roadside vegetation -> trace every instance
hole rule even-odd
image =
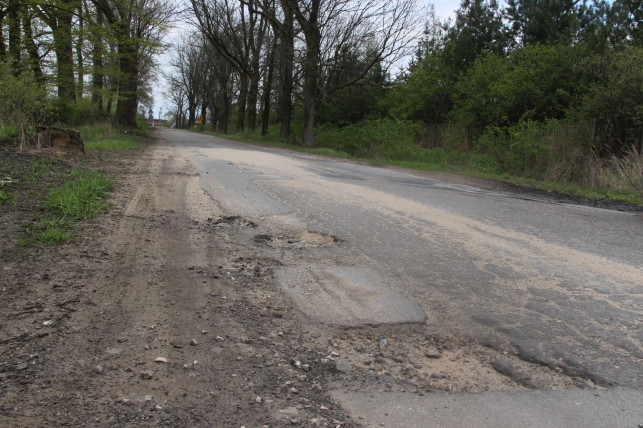
[[[462,0],[454,20],[440,21],[430,7],[422,10],[416,0],[320,1],[191,0],[182,15],[191,27],[173,47],[164,40],[175,13],[176,3],[160,1],[95,0],[75,2],[53,0],[33,3],[10,1],[0,7],[0,144],[41,147],[43,126],[79,127],[88,151],[135,149],[139,143],[129,137],[144,132],[143,116],[154,120],[152,92],[157,54],[168,50],[171,57],[164,102],[171,104],[165,118],[176,128],[199,129],[274,144],[284,144],[321,154],[477,175],[594,198],[640,204],[643,199],[643,32],[640,0],[543,1],[509,0],[502,6],[494,0]],[[8,201],[14,196],[0,188],[0,201]]]
[[[105,159],[101,154],[117,151],[139,149],[142,145],[142,139],[135,135],[122,135],[119,129],[113,127],[108,123],[81,126],[81,133],[85,142],[87,157],[51,157],[56,155],[45,150],[24,152],[14,150],[11,146],[0,147],[0,214],[7,224],[14,228],[16,235],[7,240],[5,250],[14,245],[30,246],[42,243],[49,244],[59,244],[71,241],[76,235],[83,220],[95,217],[109,210],[109,194],[113,190],[114,182],[99,166],[100,162],[96,156]]]

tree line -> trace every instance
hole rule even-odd
[[[135,128],[137,108],[140,103],[151,103],[151,84],[156,64],[155,55],[164,47],[163,40],[175,13],[175,6],[170,2],[158,0],[5,0],[0,2],[0,56],[2,85],[8,95],[0,107],[3,125],[17,120],[40,122],[44,121],[77,122],[86,116],[97,117],[109,117],[113,114],[114,121],[121,126]],[[34,97],[52,102],[29,103]]]
[[[30,125],[50,121],[71,123],[105,117],[126,128],[136,128],[137,109],[153,106],[151,94],[158,52],[172,51],[165,96],[172,104],[176,126],[192,128],[200,120],[213,131],[257,135],[312,146],[323,146],[355,156],[428,157],[415,146],[439,149],[450,156],[455,151],[481,154],[490,170],[573,181],[585,175],[587,164],[642,151],[643,139],[642,0],[510,0],[502,7],[494,0],[462,0],[453,20],[443,22],[412,0],[188,0],[179,7],[161,0],[1,0],[0,11],[0,127],[17,126],[23,137]],[[178,18],[192,26],[172,48],[163,41],[169,27]]]
[[[189,19],[195,30],[175,47],[168,96],[175,105],[179,126],[195,125],[197,110],[202,118],[208,117],[212,129],[227,133],[231,114],[235,117],[234,132],[255,132],[260,122],[262,134],[266,134],[269,123],[275,121],[280,124],[279,137],[287,142],[291,137],[291,123],[296,114],[304,126],[298,136],[304,144],[315,145],[315,128],[321,108],[345,88],[359,86],[370,86],[373,76],[386,74],[387,70],[409,54],[421,28],[415,0],[191,0]]]
[[[373,123],[408,121],[407,129],[428,129],[429,125],[446,124],[438,144],[447,149],[454,147],[493,155],[493,163],[503,171],[538,177],[555,163],[565,181],[585,173],[573,164],[585,164],[591,157],[621,156],[643,144],[643,68],[641,0],[590,1],[564,0],[509,0],[503,8],[494,0],[463,0],[453,19],[443,23],[430,11],[420,11],[414,1],[246,0],[190,0],[188,17],[195,31],[175,46],[167,94],[174,104],[179,126],[193,127],[197,117],[207,118],[208,126],[220,132],[266,133],[278,126],[280,140],[293,139],[307,145],[328,144],[328,129],[363,129]],[[354,154],[368,155],[360,146],[329,142],[336,149]],[[410,65],[398,68],[412,46]],[[414,135],[415,142],[422,142],[423,135]]]

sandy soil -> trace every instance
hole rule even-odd
[[[318,251],[336,243],[329,237],[307,234],[286,237],[275,245],[275,230],[266,230],[259,219],[231,216],[201,190],[195,168],[170,147],[157,143],[142,153],[90,160],[117,177],[117,189],[112,198],[113,209],[106,215],[85,223],[79,237],[72,243],[57,247],[15,248],[2,254],[0,301],[0,426],[24,427],[67,426],[175,426],[274,427],[290,425],[360,427],[330,396],[330,390],[361,390],[412,391],[421,395],[435,391],[515,390],[538,387],[561,389],[575,388],[573,380],[564,375],[431,330],[430,326],[413,324],[352,328],[337,327],[308,320],[281,291],[274,274],[287,257],[289,266],[298,260],[301,248],[313,247]],[[5,234],[13,227],[6,212],[2,226]]]

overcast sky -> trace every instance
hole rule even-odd
[[[453,20],[455,15],[455,10],[459,9],[460,0],[438,0],[434,1],[426,0],[418,0],[418,5],[422,7],[426,7],[432,3],[434,5],[437,16],[442,20],[450,18]],[[169,103],[164,100],[163,92],[165,91],[166,82],[159,73],[158,79],[154,87],[153,95],[154,101],[154,116],[158,118],[160,114],[165,115],[170,107]],[[179,38],[182,32],[191,30],[181,24],[178,28],[174,29],[168,37],[168,41],[172,43]],[[164,54],[158,58],[161,65],[161,72],[165,68],[168,61]]]

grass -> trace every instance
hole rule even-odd
[[[133,136],[124,136],[120,136],[99,140],[89,141],[85,141],[85,147],[87,151],[96,150],[133,150],[141,148],[142,144],[141,140],[137,137]]]
[[[72,232],[77,222],[83,219],[93,217],[108,210],[110,205],[105,201],[114,184],[100,171],[76,169],[69,176],[70,180],[63,187],[52,189],[48,192],[44,206],[49,216],[41,219],[26,228],[27,238],[20,241],[24,246],[39,242],[55,244],[71,241],[76,234]]]
[[[96,150],[108,151],[109,150],[135,150],[140,149],[143,145],[142,139],[136,135],[125,135],[121,134],[119,129],[113,127],[108,123],[98,124],[83,126],[80,129],[81,136],[84,142],[85,149],[89,151]]]

